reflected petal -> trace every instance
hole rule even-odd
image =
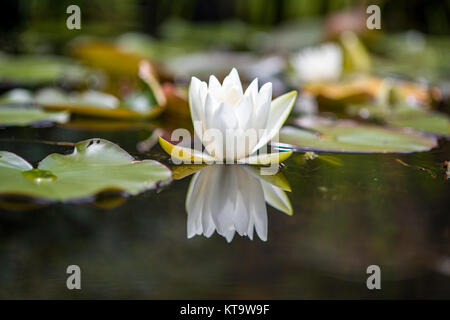
[[[284,191],[266,182],[261,180],[261,184],[264,192],[264,197],[266,202],[274,208],[287,214],[292,216],[293,212],[292,206],[289,199]]]

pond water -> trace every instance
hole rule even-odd
[[[253,240],[236,234],[230,243],[216,232],[209,238],[199,235],[187,239],[186,193],[192,176],[173,181],[170,185],[129,198],[105,197],[95,203],[42,205],[22,210],[2,201],[0,212],[0,298],[141,298],[212,299],[385,298],[444,298],[450,296],[450,217],[448,207],[450,185],[442,168],[444,161],[450,159],[450,142],[440,140],[440,147],[429,152],[408,154],[321,154],[317,159],[305,161],[302,153],[297,153],[286,162],[281,171],[293,191],[287,192],[294,214],[290,216],[267,206],[267,241],[262,241],[255,233]],[[88,131],[52,127],[48,128],[12,128],[0,130],[0,149],[14,152],[35,164],[51,152],[71,153],[72,147],[33,142],[29,139],[75,142],[94,137],[101,137],[117,143],[139,159],[150,157],[169,165],[167,157],[157,145],[147,154],[137,154],[136,142],[145,139],[150,132],[143,130],[119,131]],[[66,267],[73,264],[80,265],[82,272],[82,290],[66,290]],[[381,290],[368,290],[366,286],[366,267],[374,264],[381,267]]]

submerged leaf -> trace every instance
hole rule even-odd
[[[302,129],[288,126],[283,128],[280,132],[280,142],[299,146],[303,150],[310,150],[340,152],[367,153],[405,153],[412,152],[427,151],[437,146],[437,142],[436,138],[423,135],[415,132],[397,129],[393,129],[370,125],[361,124],[353,121],[346,120],[332,121],[327,119],[316,117],[306,117],[296,120],[297,125],[310,130]]]
[[[74,152],[70,155],[52,154],[43,159],[35,170],[30,164],[20,157],[10,152],[0,151],[0,181],[9,181],[0,185],[0,194],[19,195],[57,201],[64,201],[89,197],[106,190],[123,190],[129,194],[134,195],[146,190],[154,188],[158,182],[171,178],[171,173],[169,169],[158,162],[153,160],[136,161],[133,157],[114,143],[101,139],[91,139],[76,143]]]

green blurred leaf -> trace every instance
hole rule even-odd
[[[64,123],[69,120],[70,114],[66,112],[51,112],[45,111],[39,108],[32,108],[24,106],[0,106],[0,126],[24,126],[32,124],[46,123],[49,122]]]
[[[55,110],[63,110],[78,114],[101,117],[127,119],[136,119],[156,117],[165,109],[166,103],[166,97],[161,87],[150,71],[150,65],[143,61],[140,66],[139,75],[139,81],[140,87],[126,96],[121,100],[113,95],[98,91],[93,90],[89,90],[82,92],[73,92],[67,93],[59,88],[47,88],[39,90],[34,96],[31,91],[20,89],[15,89],[8,92],[0,97],[0,104],[24,104],[22,103],[36,104],[46,109]]]
[[[70,82],[80,82],[84,80],[90,71],[69,58],[49,55],[31,55],[11,56],[0,53],[0,82],[28,85],[49,84],[64,80]]]
[[[373,119],[380,120],[392,126],[412,129],[443,136],[450,136],[450,122],[449,117],[447,114],[430,110],[423,107],[414,107],[405,105],[387,106],[375,104],[359,104],[355,105],[350,105],[346,108],[346,112],[351,115],[358,116],[367,119]]]
[[[418,110],[416,111],[411,111],[408,113],[398,113],[386,119],[386,122],[390,125],[394,126],[399,127],[409,128],[418,130],[439,135],[450,136],[450,123],[449,118],[446,114],[437,112],[423,111]]]

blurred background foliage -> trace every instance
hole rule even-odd
[[[49,48],[49,44],[61,45],[71,38],[84,34],[110,36],[129,31],[138,31],[148,33],[153,36],[189,36],[189,34],[176,35],[178,29],[168,28],[166,23],[174,18],[194,22],[216,22],[232,20],[237,22],[233,25],[226,25],[227,30],[223,30],[223,36],[245,40],[245,34],[235,31],[244,31],[243,22],[252,27],[262,29],[272,27],[286,21],[325,16],[330,13],[356,7],[366,8],[369,4],[378,4],[382,10],[382,26],[384,31],[391,32],[412,29],[429,34],[438,35],[449,35],[450,1],[423,1],[419,0],[405,1],[382,1],[318,0],[314,1],[298,0],[254,0],[242,1],[238,0],[220,1],[196,0],[112,0],[107,2],[99,0],[64,0],[60,1],[44,0],[2,0],[1,38],[1,46],[3,50],[25,52],[33,49],[44,52],[55,48]],[[79,5],[82,10],[82,30],[73,31],[66,29],[65,22],[67,17],[66,8],[73,3]],[[212,30],[206,30],[211,39],[224,39],[216,36]]]

